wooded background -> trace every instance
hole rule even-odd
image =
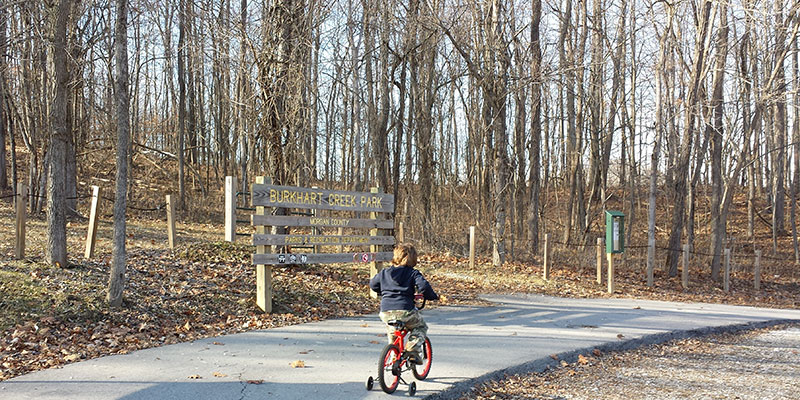
[[[797,1],[780,0],[705,1],[599,0],[592,1],[320,0],[138,0],[62,0],[32,1],[0,0],[0,187],[12,190],[20,180],[30,187],[31,212],[47,209],[53,240],[48,259],[66,264],[66,254],[59,254],[57,232],[79,196],[79,178],[88,179],[91,161],[116,154],[115,230],[120,228],[123,253],[125,199],[136,195],[139,171],[127,167],[138,153],[173,171],[181,210],[197,207],[221,189],[225,175],[234,175],[245,189],[259,175],[270,176],[276,184],[363,190],[375,185],[397,197],[396,217],[429,249],[451,249],[464,240],[465,225],[478,224],[490,237],[494,264],[536,256],[543,231],[558,232],[562,243],[591,244],[602,230],[602,212],[611,204],[627,214],[627,239],[647,220],[648,265],[653,266],[656,239],[668,250],[665,268],[675,276],[681,243],[694,244],[697,204],[710,211],[709,240],[712,276],[719,279],[720,256],[734,195],[746,200],[749,238],[760,215],[771,227],[776,248],[778,237],[796,232],[794,201],[800,180],[800,111]],[[658,207],[671,215],[656,221]]]

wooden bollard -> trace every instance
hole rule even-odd
[[[168,243],[170,249],[174,249],[175,245],[175,205],[173,201],[171,195],[166,195],[167,224]]]
[[[98,219],[98,211],[100,196],[100,187],[92,185],[92,196],[90,212],[90,216],[87,234],[86,244],[84,257],[87,259],[92,259],[96,243]]]
[[[731,251],[727,247],[724,251],[724,277],[723,288],[726,293],[730,290],[730,261]]]
[[[23,259],[25,255],[26,228],[27,188],[25,184],[20,181],[17,186],[17,194],[15,197],[16,221],[15,230],[15,259]]]
[[[266,313],[272,313],[272,308],[273,287],[272,280],[272,266],[268,265],[256,264],[256,304]],[[268,185],[272,184],[272,179],[266,177],[260,176],[255,178],[255,183]],[[256,245],[256,254],[267,254],[267,245]],[[266,234],[267,228],[261,224],[255,227],[255,233],[261,235]],[[263,206],[256,206],[255,215],[266,215],[266,208]],[[277,248],[273,245],[270,250],[274,250]]]
[[[383,267],[383,262],[373,261],[370,264],[370,276],[371,278],[378,274]],[[379,247],[376,245],[370,245],[370,251],[374,254],[378,252]],[[379,229],[375,228],[370,230],[370,236],[378,236]],[[376,194],[380,193],[380,188],[376,187],[372,187],[370,190],[371,193]],[[370,219],[377,220],[378,213],[374,212],[370,212]],[[369,291],[371,298],[377,298],[378,294],[370,289]]]
[[[469,266],[471,270],[475,268],[475,256],[476,248],[475,250],[476,242],[476,226],[470,226],[469,231]]]
[[[544,235],[544,239],[543,270],[543,280],[549,280],[550,276],[550,265],[549,254],[550,250],[549,241],[550,234],[548,233]]]
[[[654,268],[655,246],[655,239],[653,238],[648,239],[647,260],[647,286],[652,288],[654,284]]]
[[[397,243],[403,243],[405,242],[404,233],[404,222],[399,222],[398,226],[397,237]]]
[[[681,280],[683,289],[688,289],[689,263],[689,245],[684,243],[683,248],[683,256],[682,275]]]
[[[236,238],[236,180],[231,176],[225,176],[225,201],[224,208],[225,217],[224,240],[228,242],[235,242]]]
[[[610,294],[614,293],[615,289],[614,272],[615,274],[614,265],[614,253],[607,253],[608,266],[607,287],[608,293]]]
[[[761,276],[761,268],[760,264],[761,256],[761,250],[755,250],[754,274],[754,290],[760,290]]]
[[[603,253],[603,238],[598,237],[596,240],[596,277],[598,285],[602,285],[602,275]]]

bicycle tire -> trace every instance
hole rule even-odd
[[[382,350],[378,365],[378,381],[383,391],[389,394],[394,393],[399,384],[400,376],[393,373],[394,363],[399,362],[401,353],[398,347],[392,344],[389,344]]]
[[[426,379],[430,371],[432,363],[432,346],[430,340],[426,336],[423,346],[423,355],[424,357],[422,365],[414,365],[412,369],[413,374],[417,380],[422,380]]]

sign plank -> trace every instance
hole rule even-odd
[[[326,254],[304,253],[288,253],[254,254],[252,258],[253,264],[260,265],[280,265],[303,264],[353,263],[367,263],[379,261],[391,261],[393,254],[392,252],[380,252],[376,253],[366,252],[357,252],[353,253],[330,253]]]
[[[254,184],[251,189],[253,206],[262,206],[288,208],[317,209],[348,211],[394,212],[394,195],[385,193],[354,192],[272,185]]]
[[[292,234],[285,235],[273,234],[254,234],[252,238],[253,245],[276,245],[280,246],[287,245],[390,245],[394,244],[395,240],[393,236],[374,236],[320,235]]]
[[[254,226],[270,226],[311,227],[328,227],[365,228],[394,229],[394,221],[390,219],[386,220],[361,219],[355,218],[323,217],[289,216],[265,215],[254,215],[251,215],[251,224]]]

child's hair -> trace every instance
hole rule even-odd
[[[417,263],[417,252],[415,248],[412,244],[408,243],[403,243],[397,245],[394,250],[392,262],[394,265],[403,266],[414,267]]]

